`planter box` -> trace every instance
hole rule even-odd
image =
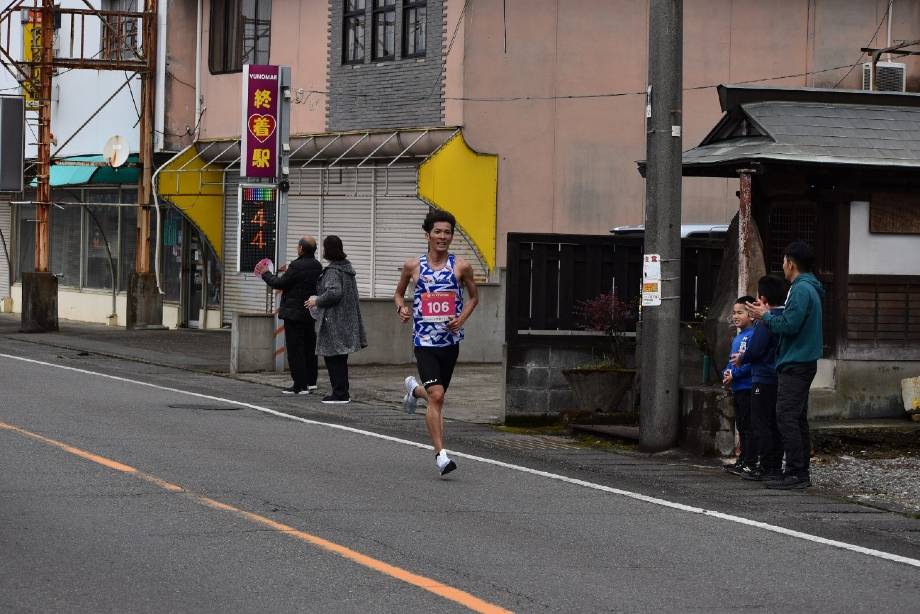
[[[636,371],[631,369],[593,368],[591,369],[566,369],[561,372],[573,390],[580,411],[593,413],[600,412],[615,412],[626,393],[632,387],[635,377]]]

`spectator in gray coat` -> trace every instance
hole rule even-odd
[[[367,346],[366,334],[361,316],[355,271],[343,250],[343,245],[339,236],[331,235],[323,240],[323,258],[330,262],[324,270],[317,284],[317,296],[310,298],[303,304],[315,314],[317,337],[316,354],[324,357],[332,387],[332,394],[322,398],[323,403],[350,403],[347,356]]]

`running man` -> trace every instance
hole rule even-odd
[[[414,352],[421,385],[413,375],[405,379],[406,394],[403,403],[407,413],[414,413],[419,399],[427,399],[426,425],[436,453],[436,465],[442,477],[457,468],[455,462],[449,458],[443,444],[443,409],[445,396],[459,353],[459,345],[463,337],[463,326],[478,304],[478,290],[474,280],[472,267],[465,261],[449,252],[456,225],[455,217],[448,212],[432,209],[426,217],[422,226],[429,248],[425,255],[408,259],[404,264],[394,296],[398,317],[405,323],[413,320]],[[405,294],[410,282],[414,288],[412,308],[406,305]],[[464,287],[468,296],[464,301]]]

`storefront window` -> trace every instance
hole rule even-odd
[[[85,206],[86,216],[84,220],[86,228],[85,257],[86,267],[85,288],[110,289],[113,281],[112,270],[118,271],[119,252],[118,247],[118,221],[119,211],[118,207],[102,206]],[[101,195],[94,195],[93,199],[97,202],[102,202]]]
[[[169,207],[163,209],[162,225],[161,268],[161,282],[165,295],[164,300],[171,302],[180,302],[181,277],[183,229],[183,217],[175,208]]]
[[[35,224],[36,210],[34,205],[17,205],[16,224],[17,233],[16,242],[18,255],[17,264],[16,279],[21,281],[23,273],[35,272]]]
[[[131,274],[135,269],[137,233],[137,211],[136,207],[127,206],[119,208],[121,215],[120,243],[121,247],[119,281],[119,290],[127,290]],[[130,202],[133,196],[123,195],[123,202]]]
[[[222,277],[222,268],[220,263],[216,256],[210,248],[206,246],[207,252],[207,303],[208,307],[218,308],[220,304]]]
[[[78,203],[73,205],[61,205],[51,207],[51,223],[50,227],[51,243],[50,265],[52,273],[59,276],[59,284],[65,286],[80,287],[81,225],[81,208]]]

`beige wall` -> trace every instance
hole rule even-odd
[[[328,4],[325,0],[287,0],[272,2],[272,23],[270,63],[292,66],[292,90],[304,89],[304,103],[291,105],[291,134],[323,132],[325,124],[325,102],[327,54]],[[211,75],[208,69],[208,57],[210,0],[204,2],[204,26],[202,46],[202,94],[206,108],[203,114],[201,133],[201,139],[230,137],[238,138],[241,131],[241,73],[218,75]]]
[[[507,20],[503,23],[501,2],[479,2],[468,5],[463,31],[463,64],[462,83],[448,71],[448,93],[461,88],[465,99],[460,110],[467,140],[477,150],[499,154],[499,263],[504,264],[504,237],[508,231],[580,233],[604,233],[612,226],[642,222],[645,187],[634,162],[645,157],[644,91],[646,87],[648,0],[506,0]],[[716,89],[707,85],[765,79],[764,85],[831,87],[847,72],[847,68],[782,79],[773,78],[852,65],[883,19],[888,0],[685,0],[684,5],[684,150],[695,147],[721,116]],[[690,178],[684,180],[682,220],[686,223],[726,223],[736,210],[736,181]],[[893,39],[916,39],[920,33],[920,0],[895,0]],[[911,62],[909,88],[920,89],[920,65]],[[860,87],[860,68],[855,69],[840,87]],[[550,98],[544,100],[486,101],[470,100],[482,98]],[[882,23],[874,44],[885,45],[887,23]],[[569,99],[563,97],[627,92],[627,95]],[[505,53],[503,28],[507,27],[507,49]]]
[[[648,0],[506,0],[507,20],[503,23],[501,2],[446,1],[444,48],[455,38],[445,63],[445,124],[464,126],[468,142],[479,151],[499,154],[498,218],[499,264],[504,265],[505,236],[508,231],[603,233],[613,226],[643,222],[645,187],[634,162],[645,157],[644,93],[647,73]],[[885,44],[887,24],[882,21],[889,0],[685,0],[684,5],[684,149],[695,147],[722,115],[713,85],[758,80],[765,85],[833,87],[860,55],[860,46]],[[326,0],[273,2],[271,63],[292,65],[294,89],[304,88],[305,102],[292,107],[292,133],[324,132],[328,32],[338,33],[338,23],[330,27]],[[203,138],[237,137],[240,132],[240,74],[210,75],[207,65],[210,1],[205,0],[202,54]],[[726,223],[736,210],[736,181],[690,178],[683,181],[684,223]],[[893,39],[920,39],[920,0],[894,0]],[[188,96],[167,97],[169,131],[178,132],[193,123]],[[908,89],[920,90],[920,60],[909,59]],[[842,82],[841,87],[860,87],[859,66]],[[626,95],[572,98],[564,97],[614,93]],[[184,64],[175,69],[194,83]],[[171,33],[170,58],[177,42]],[[194,32],[185,34],[194,49]],[[526,100],[475,100],[495,97]]]

